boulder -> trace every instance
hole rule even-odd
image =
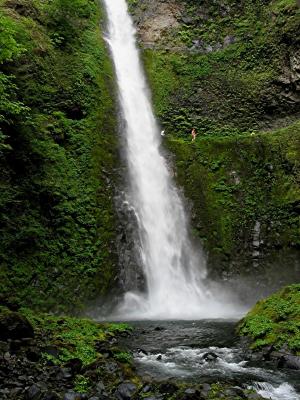
[[[41,395],[41,390],[37,385],[33,384],[34,385],[30,386],[26,392],[25,397],[26,400],[36,400],[40,399]]]
[[[210,362],[215,361],[218,357],[215,353],[211,352],[208,352],[203,355],[203,359],[208,362]]]
[[[34,331],[32,326],[27,319],[23,316],[16,312],[5,312],[0,315],[0,340],[6,341],[9,339],[14,340],[18,340],[24,338],[30,338],[34,337]]]
[[[119,385],[115,393],[115,397],[119,400],[130,400],[134,397],[133,396],[137,389],[136,385],[130,382],[128,383],[127,384],[126,382]]]

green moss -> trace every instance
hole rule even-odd
[[[299,217],[298,206],[300,198],[299,183],[300,124],[298,123],[287,128],[273,132],[219,137],[208,137],[199,135],[195,143],[181,139],[168,138],[167,145],[176,156],[177,178],[180,185],[184,187],[186,196],[193,201],[193,219],[194,231],[203,241],[215,266],[220,269],[226,266],[227,271],[235,266],[230,262],[239,261],[239,270],[246,270],[245,266],[251,267],[254,228],[258,221],[260,225],[260,239],[264,241],[259,247],[264,256],[273,258],[278,249],[297,249],[299,245]]]
[[[145,65],[152,91],[156,113],[169,135],[186,136],[193,125],[204,135],[228,135],[279,126],[294,120],[298,110],[296,102],[292,103],[282,95],[280,79],[285,65],[289,68],[289,59],[297,50],[296,33],[299,29],[299,11],[295,1],[277,1],[267,2],[260,0],[253,0],[246,2],[229,1],[217,2],[187,0],[180,3],[182,14],[190,19],[188,23],[179,22],[178,27],[166,27],[152,49],[144,50]],[[146,19],[143,7],[147,7],[148,2],[142,1],[134,4],[134,11],[141,20]],[[195,42],[200,43],[200,48],[192,47]],[[226,38],[232,40],[226,44]]]
[[[74,386],[75,391],[79,393],[87,393],[89,389],[90,385],[90,380],[84,376],[82,375],[77,375],[75,379]]]
[[[86,365],[90,364],[100,356],[95,347],[95,342],[104,342],[120,332],[126,332],[133,329],[126,324],[120,324],[119,329],[117,324],[100,324],[91,320],[81,318],[53,316],[48,314],[38,314],[28,309],[22,309],[21,311],[28,319],[33,326],[37,336],[45,340],[46,338],[48,345],[56,346],[59,352],[57,358],[44,353],[45,358],[50,359],[56,363],[62,364],[71,359],[78,358]],[[116,360],[127,363],[130,355],[126,353],[127,357],[121,357],[124,353],[120,350],[116,349]]]
[[[258,349],[267,345],[273,345],[278,349],[286,346],[295,353],[300,354],[300,285],[297,284],[288,286],[266,299],[258,302],[255,306],[246,316],[242,321],[238,329],[241,336],[249,336],[252,340],[252,349]]]
[[[0,93],[5,95],[0,97],[0,140],[1,192],[0,196],[1,234],[0,257],[1,261],[0,290],[7,296],[16,296],[21,304],[45,310],[54,308],[68,310],[82,306],[85,301],[106,293],[111,286],[115,274],[116,258],[114,245],[115,239],[115,217],[113,201],[115,176],[114,170],[118,162],[115,115],[113,95],[114,91],[112,67],[101,30],[103,15],[98,3],[93,0],[56,0],[51,2],[24,0],[15,8],[15,3],[1,0],[1,20],[5,29],[0,29],[0,43],[5,45],[1,57]]]

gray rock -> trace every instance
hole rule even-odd
[[[45,394],[42,398],[42,400],[59,400],[59,396],[54,392],[49,392]]]
[[[72,391],[68,391],[70,392],[65,393],[64,398],[64,400],[82,400],[86,399],[86,396],[79,393],[76,393]]]
[[[37,385],[33,384],[27,391],[25,397],[28,400],[37,400],[39,399],[41,395],[41,391],[39,387]]]
[[[103,394],[101,393],[105,392],[105,387],[102,381],[99,381],[96,385],[96,389],[95,387],[97,394]]]
[[[123,383],[119,385],[115,393],[115,397],[119,400],[131,400],[134,394],[137,389],[136,385],[130,382],[128,383]]]
[[[247,399],[252,400],[260,400],[263,398],[257,393],[251,393],[247,395]]]
[[[234,36],[230,35],[229,35],[225,37],[223,43],[224,47],[228,47],[230,45],[235,43],[236,42],[236,38]]]
[[[215,353],[211,352],[207,352],[209,353],[205,353],[203,356],[203,359],[208,362],[210,362],[215,361],[218,357]]]

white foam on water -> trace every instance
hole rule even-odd
[[[276,400],[298,400],[300,399],[300,395],[296,393],[295,389],[289,384],[287,383],[283,383],[279,385],[276,386],[267,382],[258,382],[254,383],[253,388],[263,397],[267,399]]]
[[[270,400],[299,400],[300,396],[290,384],[282,382],[285,375],[278,371],[269,370],[257,367],[249,367],[248,362],[242,359],[239,353],[239,349],[211,347],[199,349],[194,349],[186,347],[175,347],[169,349],[158,359],[158,354],[137,354],[136,359],[139,363],[151,368],[159,374],[165,375],[165,377],[179,376],[184,377],[194,377],[202,375],[229,378],[244,375],[254,383],[247,388],[254,390],[264,398]],[[212,361],[205,361],[204,356],[208,353],[213,353],[218,357]],[[258,382],[257,379],[262,379],[267,380],[264,382]]]
[[[114,62],[119,92],[119,99],[125,125],[123,133],[126,139],[126,151],[131,188],[129,198],[137,217],[140,242],[140,252],[147,287],[145,293],[133,292],[125,293],[124,298],[110,319],[179,319],[226,318],[240,316],[242,311],[237,310],[236,304],[218,289],[217,294],[209,291],[204,283],[206,275],[206,261],[200,246],[193,246],[189,238],[187,222],[182,201],[171,178],[166,161],[160,150],[162,138],[152,110],[148,89],[136,44],[135,31],[125,0],[104,0],[108,17],[108,40]]]

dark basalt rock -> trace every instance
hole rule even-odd
[[[84,394],[78,393],[72,391],[68,391],[70,392],[65,393],[64,398],[64,400],[86,400],[87,398],[88,397]]]
[[[42,398],[42,400],[59,400],[59,396],[54,392],[50,392],[45,394],[44,395]]]
[[[40,399],[41,395],[41,390],[38,386],[34,384],[28,389],[25,395],[26,400],[36,400]]]
[[[15,312],[6,312],[0,315],[0,340],[8,341],[8,339],[17,340],[24,338],[34,338],[34,332],[33,328],[27,319],[19,314]]]
[[[277,364],[277,368],[286,368],[296,370],[300,370],[300,357],[289,354],[283,354],[279,352],[274,352],[270,354],[271,360],[275,360]]]
[[[119,385],[115,393],[115,397],[119,400],[130,400],[134,397],[133,396],[137,389],[136,385],[132,383],[123,383]]]
[[[177,385],[173,383],[169,382],[166,382],[161,384],[159,389],[160,393],[164,394],[173,395],[178,389]]]
[[[203,356],[203,359],[208,362],[215,361],[218,357],[215,353],[211,352],[207,352],[209,353],[205,353]]]
[[[186,389],[182,398],[182,400],[204,400],[204,398],[200,393],[198,390],[191,388],[187,388],[189,389]]]
[[[65,367],[69,369],[73,374],[77,374],[81,371],[82,367],[83,364],[81,360],[77,358],[73,358],[75,359],[70,359],[65,365]]]

